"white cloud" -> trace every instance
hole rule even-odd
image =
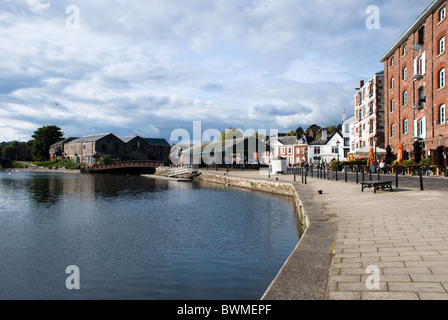
[[[382,13],[382,30],[367,30],[365,26],[367,0],[317,1],[287,0],[278,1],[268,0],[189,0],[107,0],[95,1],[77,0],[81,18],[79,30],[68,30],[65,25],[66,9],[74,1],[63,0],[51,3],[40,0],[3,1],[0,5],[0,110],[8,110],[0,118],[0,134],[31,136],[30,125],[59,124],[67,135],[75,136],[94,131],[129,134],[135,131],[169,137],[171,129],[191,125],[194,120],[202,120],[205,125],[220,129],[230,127],[279,129],[286,130],[313,123],[327,125],[339,123],[343,109],[350,109],[354,89],[361,79],[367,79],[382,68],[379,58],[425,7],[420,1],[412,0],[404,9],[401,1],[377,1]],[[24,120],[28,126],[11,126]]]
[[[39,13],[46,9],[47,9],[50,7],[50,3],[41,3],[41,1],[39,0],[26,0],[27,4],[28,4],[29,8],[32,12]]]

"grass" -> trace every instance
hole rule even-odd
[[[68,160],[63,160],[59,161],[43,161],[31,162],[31,164],[41,167],[58,167],[65,168],[71,170],[73,170],[77,169],[79,165],[81,164],[74,161]]]
[[[2,164],[4,165],[0,165],[0,168],[9,169],[16,169],[25,168],[25,165],[19,162],[11,161],[13,162],[7,162]]]

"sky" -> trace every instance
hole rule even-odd
[[[316,0],[312,1],[298,0],[0,0],[0,141],[29,140],[36,129],[45,125],[58,125],[68,138],[100,133],[113,133],[118,136],[138,135],[146,137],[170,139],[174,129],[193,130],[193,122],[200,122],[202,130],[232,128],[287,132],[316,123],[322,127],[342,123],[342,111],[347,110],[347,116],[353,115],[353,97],[361,79],[368,80],[384,66],[378,61],[433,0]],[[367,10],[374,5],[377,11]]]

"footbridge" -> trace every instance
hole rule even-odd
[[[94,165],[86,166],[83,168],[85,172],[90,173],[105,173],[109,172],[126,173],[154,173],[156,168],[164,164],[163,162],[153,161],[124,161],[122,162],[117,162],[108,164],[98,165]]]

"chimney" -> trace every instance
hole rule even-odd
[[[364,88],[364,80],[361,80],[360,83],[360,90],[363,86]]]
[[[327,133],[327,129],[325,128],[323,128],[322,131],[322,140],[327,141],[328,137]]]
[[[345,122],[347,118],[346,115],[346,110],[344,109],[343,111],[342,122]]]

